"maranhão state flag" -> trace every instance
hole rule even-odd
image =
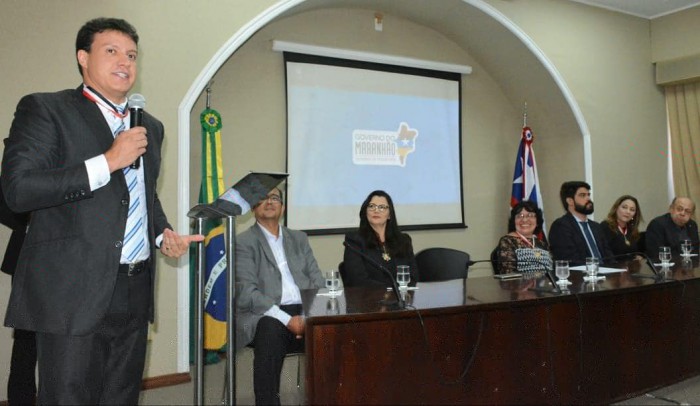
[[[515,164],[512,187],[511,202],[511,208],[522,200],[535,202],[543,212],[543,201],[536,167],[535,154],[532,146],[534,139],[534,135],[529,127],[525,126],[522,130],[521,137]],[[543,233],[546,231],[543,223]]]

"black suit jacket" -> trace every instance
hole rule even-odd
[[[600,224],[603,235],[612,254],[612,255],[617,256],[624,257],[625,253],[631,255],[640,251],[639,243],[639,239],[632,241],[630,233],[626,236],[617,230],[611,230],[608,224],[605,222]]]
[[[653,259],[657,259],[659,254],[659,247],[664,246],[670,246],[673,255],[680,255],[680,247],[682,242],[679,235],[680,228],[674,223],[669,213],[667,213],[653,219],[649,224],[646,230],[645,243],[647,255]],[[697,223],[691,219],[685,226],[688,237],[693,242],[693,249],[694,253],[698,253],[699,240]]]
[[[0,270],[5,273],[12,275],[14,274],[20,250],[24,240],[26,226],[29,216],[25,213],[16,213],[10,210],[5,201],[4,194],[0,185],[0,222],[6,226],[13,230],[11,234],[10,239],[6,248]]]
[[[571,213],[568,213],[554,221],[550,228],[549,235],[550,248],[555,260],[568,260],[573,265],[580,265],[585,263],[586,257],[592,256],[588,249],[588,246],[576,219]],[[588,220],[589,225],[599,251],[603,259],[609,258],[613,255],[608,247],[607,242],[603,234],[601,225],[594,221]]]
[[[113,135],[99,108],[82,94],[82,85],[74,90],[28,95],[19,102],[9,136],[5,141],[1,179],[8,205],[14,212],[31,212],[26,238],[19,257],[5,320],[5,326],[49,333],[79,335],[91,333],[106,314],[116,282],[129,203],[129,195],[122,170],[114,171],[107,186],[91,191],[84,161],[107,151],[113,142]],[[156,185],[161,159],[160,151],[164,136],[162,124],[148,113],[144,113],[143,124],[148,133],[148,148],[143,157],[151,259],[150,263],[151,287],[149,312],[153,319],[153,289],[155,274],[155,237],[169,226],[156,193]]]
[[[396,265],[410,265],[411,278],[410,285],[413,286],[419,281],[419,271],[412,248],[409,256],[405,258],[400,258],[392,257],[390,261],[385,261],[382,257],[382,251],[378,248],[368,248],[367,244],[357,231],[346,233],[345,238],[346,243],[356,248],[368,256],[372,261],[363,258],[353,250],[346,247],[344,253],[343,267],[345,275],[343,280],[344,286],[392,286],[392,282],[385,273],[379,269],[377,265],[381,265],[387,269],[396,279]]]

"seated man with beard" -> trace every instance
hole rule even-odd
[[[550,248],[555,260],[568,260],[572,266],[584,264],[587,257],[597,257],[601,264],[612,256],[602,232],[600,224],[586,217],[594,212],[594,207],[590,197],[590,185],[581,181],[570,181],[562,184],[560,191],[561,201],[566,214],[556,220],[550,228],[549,237]]]

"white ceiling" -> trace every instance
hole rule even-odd
[[[576,2],[599,7],[632,15],[649,19],[656,18],[692,7],[700,5],[700,1],[696,0],[570,0]]]

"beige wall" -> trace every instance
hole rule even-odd
[[[657,18],[651,21],[651,40],[652,62],[666,61],[700,55],[700,31],[698,28],[698,21],[700,21],[700,6],[685,10],[684,11]]]
[[[700,6],[694,8],[652,20],[651,28],[652,61],[656,63],[656,70],[657,84],[668,84],[700,80],[700,31],[697,27],[697,22],[700,18]]]
[[[375,34],[370,24],[359,26],[373,10],[324,10],[298,14],[269,24],[233,55],[215,76],[213,106],[223,113],[227,179],[229,183],[251,169],[284,170],[284,94],[281,56],[269,51],[269,39],[274,38],[365,50],[381,51],[473,65],[474,73],[464,78],[464,144],[465,211],[469,230],[412,232],[417,249],[440,245],[467,249],[475,259],[485,258],[505,226],[510,179],[517,141],[508,138],[520,132],[522,99],[511,96],[507,87],[476,60],[466,45],[432,28],[397,17],[396,29],[386,30],[380,42],[366,40]],[[80,81],[74,61],[74,35],[81,24],[91,17],[106,15],[126,18],[136,26],[141,36],[140,77],[135,88],[147,97],[149,111],[164,121],[168,133],[159,190],[167,214],[175,222],[178,157],[177,110],[187,91],[215,52],[244,25],[275,2],[271,0],[167,0],[109,2],[81,0],[46,1],[36,0],[4,0],[0,5],[0,67],[3,96],[0,100],[0,132],[7,134],[17,100],[25,93],[76,87]],[[492,0],[488,1],[519,26],[540,47],[561,74],[581,108],[591,132],[593,180],[599,220],[617,195],[628,192],[637,195],[648,219],[666,208],[665,123],[663,96],[654,83],[648,21],[566,2],[546,0],[510,1]],[[528,103],[535,121],[530,123],[538,136],[536,150],[548,218],[552,221],[561,211],[556,194],[559,183],[572,177],[583,178],[580,129],[556,124],[559,110],[537,111],[537,102]],[[174,271],[177,263],[159,260],[158,311],[146,376],[155,376],[177,372],[177,281]],[[339,236],[312,237],[312,245],[323,269],[336,265],[342,253]],[[196,121],[204,103],[200,98],[192,111],[192,203],[197,195],[199,131]],[[9,329],[1,329],[0,334],[0,365],[9,365],[11,341]],[[0,313],[4,312],[10,279],[3,274],[0,284]],[[8,371],[0,369],[1,400]],[[5,246],[9,233],[0,230],[0,246]],[[488,274],[489,268],[477,267],[476,274]],[[250,223],[250,218],[242,220],[240,230]]]
[[[286,167],[286,113],[284,63],[282,54],[271,50],[272,39],[427,59],[471,65],[475,73],[463,77],[463,142],[466,219],[470,229],[434,232],[412,232],[416,250],[437,245],[467,250],[477,257],[484,257],[494,247],[498,235],[504,232],[503,212],[497,213],[482,207],[493,207],[494,185],[500,187],[507,193],[506,183],[512,175],[516,144],[500,149],[497,144],[506,137],[519,136],[521,121],[520,112],[512,107],[499,87],[484,69],[456,44],[431,29],[396,17],[391,18],[385,31],[377,33],[372,26],[374,10],[325,9],[294,15],[268,25],[238,50],[216,74],[212,92],[212,106],[221,113],[224,124],[222,134],[224,147],[223,159],[227,184],[231,184],[250,170],[284,171]],[[336,267],[343,257],[342,235],[312,237],[312,244],[322,270]],[[200,138],[194,136],[191,141],[192,157],[191,200],[197,199],[200,176]],[[199,131],[198,119],[206,98],[202,95],[191,115],[192,135]],[[249,227],[253,220],[250,214],[239,220],[239,231]],[[501,198],[502,209],[507,207],[508,199]]]
[[[575,3],[545,0],[533,0],[525,2],[495,1],[491,2],[522,28],[544,51],[561,73],[577,100],[586,119],[591,135],[594,200],[597,204],[596,219],[601,220],[615,199],[623,193],[637,196],[647,220],[664,210],[668,204],[666,193],[666,133],[664,100],[661,89],[653,84],[653,67],[650,61],[649,24],[646,20]],[[555,167],[564,163],[557,159]],[[550,190],[549,194],[556,194],[557,190]]]

